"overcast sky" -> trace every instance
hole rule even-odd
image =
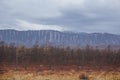
[[[120,34],[120,0],[0,0],[0,29],[7,29],[26,30],[43,30],[41,29],[48,30],[48,29],[55,30],[64,31],[69,30],[67,31],[82,32],[88,32],[92,33],[95,32]]]

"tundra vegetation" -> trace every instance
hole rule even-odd
[[[36,44],[32,47],[20,46],[15,46],[15,43],[11,43],[8,45],[6,45],[2,40],[0,43],[0,80],[6,79],[21,80],[65,80],[91,80],[95,79],[112,80],[119,80],[120,78],[120,49],[114,50],[113,51],[109,45],[106,49],[93,48],[88,45],[84,48],[74,47],[75,48],[61,46],[63,47],[61,47],[48,45],[42,46],[38,46],[40,45]]]

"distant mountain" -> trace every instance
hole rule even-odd
[[[36,30],[24,31],[8,30],[0,30],[0,39],[1,41],[5,41],[7,43],[15,42],[16,44],[21,45],[23,44],[27,46],[31,46],[35,44],[36,43],[42,45],[48,44],[60,46],[64,45],[65,46],[79,46],[92,45],[94,46],[99,45],[97,46],[102,45],[120,45],[120,35],[117,35],[105,33],[90,33],[92,34],[86,33],[80,33],[66,32],[62,32],[50,30]]]

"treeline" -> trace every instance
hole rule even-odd
[[[79,67],[80,66],[120,66],[120,49],[118,50],[111,50],[109,45],[106,49],[103,49],[93,48],[88,45],[87,44],[86,48],[79,48],[61,47],[57,47],[48,45],[44,46],[40,46],[36,44],[32,47],[29,48],[24,46],[18,46],[20,47],[15,46],[15,43],[12,43],[8,45],[4,45],[6,44],[2,41],[0,43],[0,65],[4,64],[13,65],[17,65],[15,66],[22,65],[25,67],[25,68],[31,65],[50,65],[48,66],[61,65],[65,66],[68,65],[75,65]]]

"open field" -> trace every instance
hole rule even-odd
[[[87,75],[88,79],[91,80],[120,80],[120,72],[116,72],[112,71],[113,72],[99,71],[88,71],[84,70],[78,71],[73,70],[67,71],[59,71],[45,70],[40,72],[32,71],[33,72],[29,71],[16,71],[10,70],[2,74],[0,74],[0,80],[80,80],[79,77],[80,76],[83,74]]]
[[[18,67],[18,71],[17,69],[16,71],[14,66],[12,67],[8,67],[8,65],[5,69],[5,65],[3,71],[1,68],[0,75],[0,80],[81,80],[80,77],[81,79],[83,75],[88,78],[84,80],[120,80],[120,68],[112,68],[108,67],[96,68],[96,69],[92,67],[85,67],[85,66],[79,69],[80,70],[75,69],[75,66],[52,66],[50,70],[48,66],[44,66],[38,67],[40,68],[33,66],[35,67],[30,67],[26,69],[28,70],[23,69],[22,67]]]

